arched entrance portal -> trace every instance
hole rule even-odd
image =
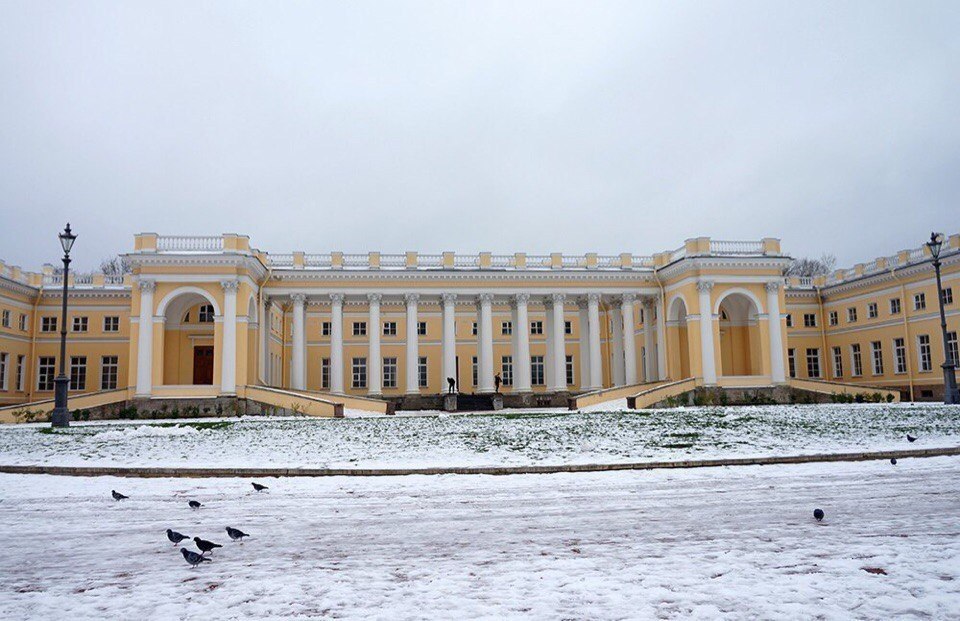
[[[742,293],[734,292],[721,299],[718,309],[719,319],[721,376],[739,376],[762,375],[762,360],[761,339],[758,318],[760,311],[754,299]]]
[[[172,293],[161,310],[164,318],[162,385],[219,385],[219,363],[216,348],[217,321],[220,315],[216,301],[204,290],[197,288]]]
[[[687,308],[683,297],[677,297],[671,302],[667,315],[667,333],[670,351],[675,353],[670,356],[670,377],[681,379],[691,377],[689,344],[687,322]]]

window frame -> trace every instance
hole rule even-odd
[[[363,356],[352,357],[351,366],[351,387],[354,389],[363,389],[367,388],[368,382],[368,378],[367,374],[368,370],[367,363],[367,358]]]
[[[100,390],[113,390],[117,389],[119,380],[119,356],[115,355],[101,355],[100,372]]]

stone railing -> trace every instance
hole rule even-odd
[[[763,241],[740,241],[710,240],[710,254],[715,255],[763,255],[765,250]]]
[[[159,252],[219,252],[224,250],[223,236],[158,236],[156,239],[156,250]]]

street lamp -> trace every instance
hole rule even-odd
[[[58,235],[64,252],[62,282],[63,287],[62,296],[62,312],[61,316],[59,373],[55,380],[55,406],[51,415],[51,427],[67,427],[69,423],[69,411],[67,406],[69,379],[65,373],[67,322],[68,290],[68,275],[70,260],[69,254],[76,238],[77,237],[72,233],[68,222],[64,231]]]
[[[957,387],[955,371],[955,362],[950,354],[948,346],[947,330],[944,306],[944,300],[940,270],[941,263],[939,258],[942,247],[944,235],[933,232],[927,245],[933,258],[933,265],[935,269],[943,345],[944,359],[942,366],[944,377],[944,404],[960,404],[960,394]]]

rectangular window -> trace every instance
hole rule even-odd
[[[957,331],[947,332],[947,344],[949,360],[956,366],[960,362],[960,358],[958,358],[958,335]]]
[[[868,318],[878,318],[878,305],[875,303],[868,303]]]
[[[820,366],[819,349],[815,348],[807,348],[806,353],[808,378],[820,378]]]
[[[332,330],[332,322],[321,322],[321,336],[331,336]]]
[[[537,386],[541,386],[545,384],[544,373],[544,356],[531,356],[531,384]]]
[[[113,390],[117,388],[118,380],[118,356],[101,356],[101,390]]]
[[[397,323],[393,321],[383,323],[383,336],[397,336]]]
[[[11,315],[9,310],[2,310],[2,318],[0,318],[0,325],[5,328],[10,328],[10,317]]]
[[[354,357],[352,360],[352,387],[356,389],[366,388],[367,382],[367,362],[365,357]]]
[[[472,322],[471,334],[474,336],[478,336],[478,323],[476,322]]]
[[[472,359],[472,384],[475,388],[479,383],[478,373],[479,369],[478,368],[478,359],[475,355]]]
[[[572,322],[570,321],[565,321],[564,324],[564,334],[567,335],[571,335],[572,333]]]
[[[19,329],[22,331],[27,331],[28,329],[27,318],[27,314],[21,313],[19,317]]]
[[[902,338],[895,338],[894,341],[895,365],[895,373],[902,374],[907,372],[907,356],[905,344],[905,340]]]
[[[944,306],[953,304],[953,296],[951,287],[945,287],[942,292],[942,299]]]
[[[923,310],[926,308],[925,293],[918,293],[914,295],[914,310]]]
[[[923,372],[927,372],[931,371],[933,367],[932,362],[932,353],[929,335],[919,335],[918,339],[919,347],[920,371]]]
[[[396,357],[385,357],[383,360],[383,365],[382,370],[383,374],[382,383],[384,388],[397,388],[397,369],[398,365]]]
[[[420,388],[424,388],[428,387],[428,358],[424,356],[420,356],[418,360],[418,385]]]
[[[901,302],[900,298],[891,298],[889,301],[890,314],[895,315],[901,313]]]
[[[530,335],[543,335],[543,321],[531,321]]]
[[[427,323],[425,322],[418,322],[418,328],[417,326],[418,335],[421,336],[426,336],[427,334]]]
[[[8,367],[9,353],[0,353],[0,390],[7,391],[8,387],[7,383],[8,379]]]
[[[860,344],[855,343],[851,345],[852,373],[853,376],[858,377],[862,375],[862,356]]]
[[[834,375],[835,378],[842,378],[843,376],[842,351],[841,347],[836,346],[832,348],[833,357]]]
[[[793,327],[792,314],[787,313],[786,318],[786,327],[790,328]]]
[[[566,382],[567,386],[575,384],[575,380],[574,357],[571,355],[567,355],[565,358],[565,366]]]
[[[788,370],[790,378],[796,378],[796,360],[795,349],[791,348],[788,351]]]
[[[838,326],[838,311],[830,311],[828,316],[829,320],[829,326]]]
[[[505,321],[501,323],[501,334],[507,336],[512,335],[512,321]]]
[[[57,331],[57,317],[51,317],[47,316],[41,318],[41,332],[49,333]]]
[[[81,391],[86,389],[86,368],[87,360],[86,356],[72,356],[70,364],[70,378],[69,389]]]
[[[848,323],[853,323],[857,322],[857,307],[851,307],[847,309],[848,319],[847,318]]]
[[[200,305],[198,320],[201,323],[214,323],[214,309],[212,305],[206,304],[201,306]]]
[[[120,318],[117,316],[106,316],[103,320],[103,332],[119,332],[119,322]]]
[[[41,356],[38,362],[38,391],[51,391],[54,389],[55,369],[55,357],[51,356]]]
[[[502,384],[505,386],[513,386],[513,367],[512,356],[502,356],[501,361],[501,374]]]
[[[330,358],[321,358],[321,388],[325,390],[329,390],[330,386]]]
[[[882,350],[882,346],[880,341],[873,341],[871,344],[871,348],[873,371],[873,375],[882,375],[884,372]]]
[[[25,390],[25,355],[19,355],[17,359],[17,369],[16,386],[16,390],[21,392]]]
[[[817,325],[816,318],[816,314],[812,313],[805,313],[803,316],[804,323],[804,327],[816,327]]]
[[[84,316],[75,316],[73,319],[73,324],[72,331],[75,332],[84,332],[84,333],[88,331],[88,317]]]
[[[366,322],[353,322],[353,336],[366,336],[367,332],[367,326]]]

